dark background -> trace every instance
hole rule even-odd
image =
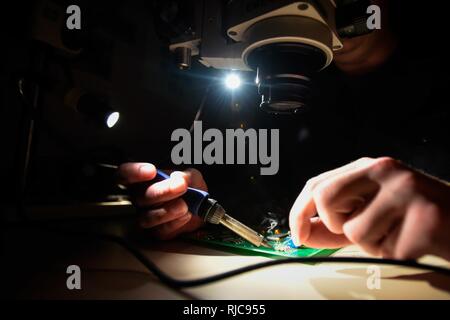
[[[288,215],[290,206],[308,178],[363,156],[391,156],[443,179],[450,180],[449,116],[448,97],[449,90],[447,44],[448,40],[445,8],[438,2],[392,1],[391,20],[400,44],[398,50],[385,65],[375,72],[361,77],[347,77],[332,65],[317,76],[318,89],[310,111],[291,116],[268,115],[258,109],[259,99],[253,84],[253,73],[246,76],[247,84],[232,96],[221,84],[223,71],[208,69],[195,62],[189,73],[175,69],[155,18],[157,6],[154,1],[107,2],[103,1],[78,2],[82,9],[82,23],[86,23],[86,34],[81,35],[85,47],[81,54],[72,56],[32,39],[34,2],[17,2],[2,5],[2,56],[1,70],[2,180],[4,184],[4,204],[13,204],[19,200],[17,181],[20,170],[20,156],[23,151],[23,119],[29,116],[29,107],[18,94],[17,81],[22,77],[38,81],[42,86],[36,136],[26,198],[28,203],[75,203],[103,199],[107,194],[121,192],[114,187],[111,172],[103,172],[91,164],[98,162],[117,164],[130,160],[151,162],[162,168],[174,168],[170,161],[170,135],[175,128],[189,128],[207,87],[211,85],[202,119],[204,127],[235,128],[280,128],[280,170],[276,176],[259,176],[259,166],[197,166],[203,173],[212,194],[235,216],[253,222],[267,211]],[[63,103],[64,94],[73,85],[107,97],[121,114],[118,125],[108,130],[95,126]],[[36,60],[41,54],[45,57],[41,72],[35,73]],[[70,4],[59,0],[60,5]]]

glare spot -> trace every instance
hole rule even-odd
[[[225,83],[226,87],[233,90],[238,88],[241,84],[241,80],[239,76],[237,74],[233,73],[229,74],[228,74],[225,79]]]
[[[119,112],[112,112],[112,113],[108,115],[106,122],[108,128],[112,128],[118,121],[120,116]]]

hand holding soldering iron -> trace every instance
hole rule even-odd
[[[184,194],[189,187],[207,191],[207,186],[200,172],[195,169],[188,169],[184,171],[175,171],[170,174],[170,178],[162,181],[156,182],[149,186],[143,186],[138,183],[150,181],[155,178],[157,174],[157,170],[154,165],[146,163],[127,163],[120,166],[118,171],[119,183],[130,187],[134,204],[140,208],[139,223],[142,228],[149,229],[151,234],[155,237],[164,240],[176,237],[178,234],[192,231],[200,227],[203,223],[201,218],[189,212],[187,204],[180,196]]]

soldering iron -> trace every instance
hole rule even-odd
[[[210,197],[208,192],[189,187],[187,191],[182,197],[191,213],[200,217],[206,222],[214,224],[220,224],[247,240],[257,247],[262,246],[269,248],[271,247],[262,235],[227,214],[224,208],[215,200]],[[160,170],[157,170],[157,174],[153,181],[161,181],[169,178],[168,175]]]
[[[208,192],[195,188],[189,187],[182,197],[188,207],[189,212],[200,217],[206,222],[213,224],[220,224],[227,228],[248,241],[258,247],[263,246],[267,248],[272,248],[263,236],[249,227],[237,220],[227,214],[225,210],[217,201],[210,197]],[[158,169],[155,178],[150,182],[157,182],[171,178],[167,174]],[[116,170],[118,167],[114,165],[106,164],[99,164],[100,166]]]

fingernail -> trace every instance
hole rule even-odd
[[[301,245],[299,238],[296,236],[292,236],[291,239],[294,244],[296,247],[300,247]]]
[[[170,176],[171,178],[175,178],[186,179],[184,178],[185,174],[183,172],[179,171],[175,171],[171,173]]]
[[[145,164],[141,166],[140,165],[139,172],[139,173],[145,175],[149,175],[153,173],[154,169],[155,168],[151,165],[149,164]]]
[[[170,188],[173,190],[177,190],[185,186],[185,180],[181,175],[173,174],[172,173],[170,180]]]

